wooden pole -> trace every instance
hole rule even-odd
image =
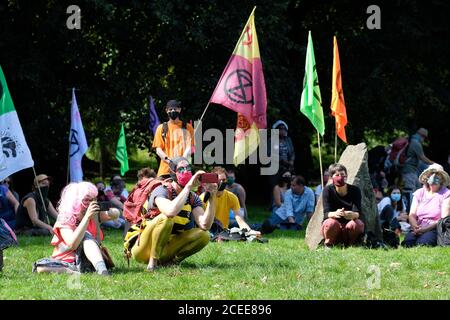
[[[321,181],[322,191],[324,187],[323,175],[322,160],[321,156],[321,152],[320,135],[318,130],[317,132],[318,142],[319,156],[320,172]]]
[[[44,198],[43,198],[41,190],[39,186],[39,182],[37,180],[37,175],[34,166],[32,167],[35,179],[33,179],[37,182],[38,182],[36,187],[39,193],[42,203],[42,205],[44,209],[46,216],[47,224],[50,225],[50,221],[49,221],[47,209],[45,205]]]
[[[334,163],[337,163],[337,132],[335,129],[335,141],[334,156]]]

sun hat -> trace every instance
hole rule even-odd
[[[425,184],[430,176],[435,173],[441,179],[443,187],[444,186],[449,186],[450,184],[450,177],[446,171],[444,171],[443,167],[436,163],[431,164],[426,170],[425,169],[419,177],[419,181],[423,184]]]

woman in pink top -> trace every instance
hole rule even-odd
[[[74,266],[73,270],[81,272],[87,272],[94,271],[101,275],[110,275],[107,269],[100,250],[99,241],[101,241],[102,235],[98,224],[100,208],[96,200],[98,192],[96,186],[88,182],[81,182],[77,183],[71,183],[63,189],[61,199],[58,208],[59,214],[53,229],[54,235],[51,244],[55,247],[50,261],[61,261],[62,265]],[[37,272],[58,272],[58,268],[50,267],[37,267]],[[67,272],[67,268],[61,267],[60,272]]]
[[[450,185],[450,178],[441,165],[435,163],[431,165],[420,175],[419,180],[423,184],[423,188],[417,190],[414,194],[409,216],[409,222],[411,226],[411,230],[406,236],[402,245],[406,247],[411,247],[421,245],[435,246],[437,243],[437,232],[436,227],[438,222],[448,209],[450,201],[450,190],[446,187]]]

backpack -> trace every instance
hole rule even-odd
[[[124,257],[127,259],[128,267],[130,266],[131,250],[136,243],[139,243],[140,237],[148,222],[160,214],[159,208],[152,208],[148,210],[145,209],[144,205],[147,200],[150,193],[158,186],[163,185],[167,187],[168,191],[168,199],[172,201],[173,195],[173,188],[170,182],[172,179],[161,180],[157,178],[144,178],[138,182],[129,195],[128,199],[124,204],[124,217],[131,225],[125,236],[123,245],[124,249]],[[189,193],[189,201],[192,207],[194,203],[194,198]]]
[[[146,210],[144,206],[151,192],[157,187],[163,184],[169,188],[169,197],[173,196],[170,191],[171,191],[171,184],[164,180],[164,181],[157,178],[144,178],[137,183],[129,195],[127,199],[124,204],[123,213],[125,218],[131,225],[135,224],[139,224],[143,219],[153,218],[159,214],[159,209],[154,209]]]
[[[405,137],[400,137],[395,140],[391,145],[388,151],[388,155],[386,158],[384,165],[385,171],[389,172],[390,171],[397,171],[405,164],[407,157],[406,158],[407,149],[409,145],[409,139]]]
[[[437,244],[440,246],[450,246],[450,216],[449,216],[439,220],[437,227]]]

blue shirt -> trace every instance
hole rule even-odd
[[[314,212],[315,201],[315,197],[314,193],[310,188],[305,186],[303,194],[299,195],[292,192],[292,189],[287,190],[284,196],[284,201],[281,207],[276,210],[275,212],[281,219],[285,220],[289,217],[294,217],[297,223],[301,224],[306,214],[307,213]]]

